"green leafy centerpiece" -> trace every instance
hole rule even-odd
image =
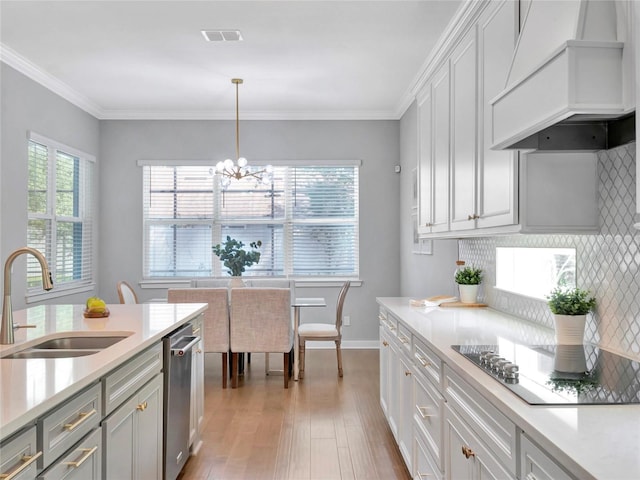
[[[259,262],[261,254],[257,249],[261,247],[262,243],[260,240],[250,243],[251,250],[246,250],[242,247],[246,246],[243,242],[233,239],[228,235],[225,242],[216,245],[212,247],[214,252],[228,269],[228,274],[232,276],[240,277],[247,267],[251,266]]]
[[[467,266],[457,270],[455,274],[455,281],[458,285],[460,294],[460,302],[469,304],[477,302],[478,287],[482,280],[482,269],[476,268],[472,266]]]
[[[596,301],[589,291],[575,287],[571,288],[561,287],[557,287],[546,297],[549,308],[554,315],[556,335],[556,340],[557,344],[576,345],[582,344],[583,340],[586,321],[586,316],[589,312],[593,311],[596,305]]]

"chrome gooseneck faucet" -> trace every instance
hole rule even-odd
[[[4,292],[3,297],[4,299],[2,313],[2,320],[0,326],[0,344],[14,344],[14,332],[13,315],[11,301],[11,273],[14,260],[22,254],[32,254],[39,262],[41,267],[43,287],[47,291],[53,289],[53,283],[50,271],[46,260],[41,252],[33,248],[28,247],[24,247],[16,250],[9,255],[6,261],[4,269]]]

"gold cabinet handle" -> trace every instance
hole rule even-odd
[[[202,350],[199,348],[195,350],[195,353],[200,354],[202,353]]]
[[[404,344],[408,343],[409,340],[406,337],[402,336],[398,338],[401,340],[399,341]]]
[[[525,480],[537,480],[537,478],[534,474],[530,472],[530,474],[529,472],[525,478]]]
[[[475,454],[472,449],[468,447],[463,445],[462,448],[462,454],[468,459],[471,457],[475,457]]]
[[[194,335],[198,335],[201,329],[199,326],[198,328],[194,329],[192,333]]]
[[[146,401],[142,403],[137,405],[136,409],[140,411],[145,411],[148,406],[147,401]]]
[[[67,431],[71,431],[78,427],[81,424],[88,419],[88,418],[97,413],[96,409],[92,409],[91,411],[87,412],[80,412],[79,414],[80,418],[77,421],[73,423],[65,424],[64,427]]]
[[[419,479],[430,477],[434,475],[426,473],[424,474],[419,471],[417,471],[417,475]]]
[[[405,376],[409,376],[412,374],[410,373],[412,372],[408,371],[403,372],[405,373]]]
[[[384,341],[382,342],[384,347],[388,347],[389,345],[390,344],[386,341]]]
[[[417,408],[418,412],[422,419],[426,419],[431,417],[434,415],[426,413],[428,412],[427,407],[423,407],[417,406]]]
[[[419,361],[422,366],[426,368],[431,366],[432,365],[431,362],[430,362],[426,360],[421,356],[417,354],[415,354],[415,358]]]
[[[81,466],[87,459],[93,455],[93,453],[97,451],[98,447],[99,446],[95,446],[92,448],[82,448],[77,450],[84,453],[84,454],[79,460],[72,462],[63,462],[63,464],[76,468]]]
[[[41,456],[44,452],[40,451],[33,455],[23,455],[21,459],[23,463],[13,471],[11,472],[0,474],[0,479],[5,480],[10,480],[14,478],[26,469]]]

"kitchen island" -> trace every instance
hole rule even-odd
[[[451,345],[549,345],[555,343],[552,330],[488,308],[411,307],[409,298],[377,298],[380,309],[381,353],[381,404],[412,475],[423,475],[431,470],[436,478],[477,478],[555,478],[619,480],[640,478],[640,404],[604,405],[530,405],[455,350]],[[399,378],[394,385],[394,355],[398,358]],[[415,393],[415,404],[396,391]],[[545,459],[537,463],[541,455]]]
[[[126,338],[92,355],[63,358],[0,359],[0,440],[5,439],[29,425],[55,407],[63,403],[151,347],[159,345],[162,338],[180,326],[196,318],[208,307],[204,304],[157,304],[109,305],[110,316],[105,318],[83,318],[84,305],[45,305],[14,312],[14,322],[19,325],[29,325],[34,327],[17,329],[15,333],[15,345],[0,345],[0,358],[47,339],[67,336],[71,333],[82,336],[122,336]]]

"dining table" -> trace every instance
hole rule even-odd
[[[294,311],[294,364],[293,366],[294,380],[298,382],[299,376],[299,344],[298,329],[300,322],[300,314],[302,308],[310,308],[325,307],[327,306],[325,298],[316,297],[314,298],[298,298],[297,296],[292,304]]]

